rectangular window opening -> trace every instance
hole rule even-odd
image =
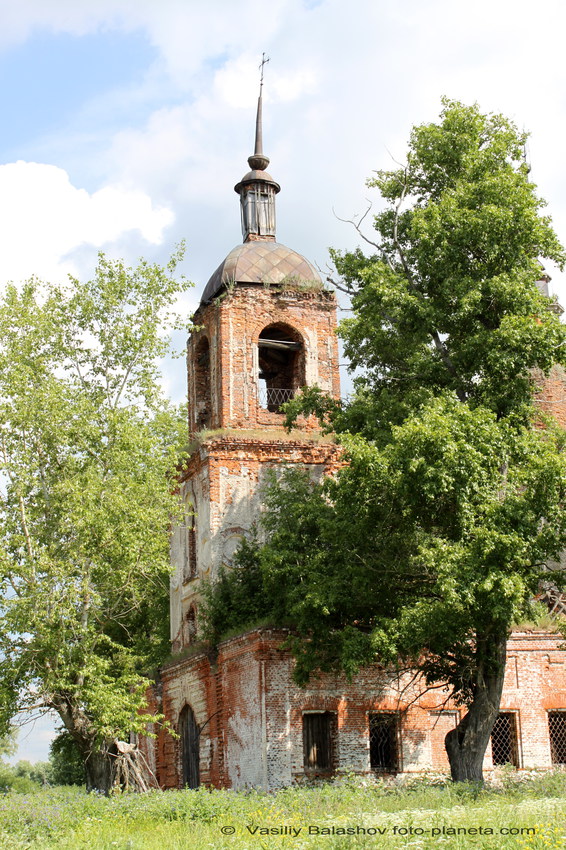
[[[433,767],[445,770],[449,769],[449,762],[445,746],[445,739],[447,734],[458,725],[460,717],[457,710],[431,710],[429,714],[431,721],[430,739],[432,763]]]
[[[333,735],[335,724],[335,715],[330,712],[314,712],[303,714],[303,740],[304,770],[310,772],[331,772],[333,768],[334,749],[333,744]]]
[[[496,719],[491,733],[492,755],[492,759],[493,765],[501,765],[510,764],[518,768],[519,764],[517,727],[517,720],[515,712],[501,712]]]
[[[551,760],[553,765],[566,765],[566,709],[559,711],[549,711],[548,716],[549,736],[550,740]]]
[[[399,743],[398,739],[399,721],[398,712],[376,712],[369,714],[369,730],[370,766],[373,771],[381,773],[396,773],[399,769]]]

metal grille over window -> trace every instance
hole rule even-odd
[[[517,719],[515,713],[511,712],[503,712],[498,714],[491,734],[492,756],[493,765],[501,765],[510,764],[519,768],[517,726]]]
[[[303,737],[304,767],[306,771],[320,770],[329,772],[332,768],[332,727],[333,715],[328,712],[303,714]]]
[[[281,405],[291,400],[294,396],[295,392],[293,389],[283,388],[260,387],[259,392],[259,400],[260,406],[272,412],[278,412]]]
[[[549,711],[548,716],[549,734],[550,740],[551,758],[552,764],[562,765],[566,765],[566,710],[562,711]]]
[[[370,768],[376,772],[391,773],[397,772],[399,767],[398,748],[398,712],[377,712],[369,715]]]

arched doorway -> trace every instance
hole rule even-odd
[[[191,706],[186,704],[179,715],[178,731],[180,740],[182,786],[194,789],[198,788],[200,783],[199,756],[199,742],[200,730]]]

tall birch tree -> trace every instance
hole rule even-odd
[[[100,256],[94,278],[85,284],[71,278],[65,287],[30,281],[19,288],[9,285],[0,304],[0,719],[5,728],[16,713],[32,709],[56,712],[84,758],[88,788],[109,791],[117,739],[144,728],[146,678],[167,650],[168,528],[176,508],[172,484],[184,427],[183,417],[164,400],[157,364],[170,347],[166,329],[176,322],[171,307],[186,283],[174,278],[179,252],[165,268],[142,262],[134,269]]]

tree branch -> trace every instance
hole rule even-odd
[[[365,212],[361,216],[357,222],[355,219],[346,219],[339,217],[333,207],[333,214],[340,222],[351,224],[364,241],[377,249],[383,256],[387,262],[387,258],[384,249],[380,244],[369,239],[361,229],[361,225],[372,208],[372,204],[368,200],[368,206]]]

